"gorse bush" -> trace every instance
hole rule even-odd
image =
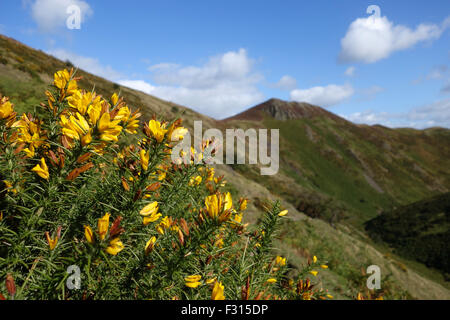
[[[5,299],[296,299],[326,299],[332,297],[313,283],[318,269],[327,267],[315,258],[293,279],[288,278],[288,268],[285,257],[272,256],[272,243],[280,220],[288,213],[276,202],[267,207],[258,225],[249,226],[241,222],[248,203],[246,199],[233,200],[229,192],[224,192],[225,179],[215,176],[214,168],[201,164],[202,146],[198,146],[178,161],[172,161],[171,152],[187,131],[179,119],[169,122],[154,118],[140,127],[140,113],[131,111],[123,99],[115,93],[109,99],[79,88],[73,70],[55,73],[53,86],[45,92],[47,99],[34,114],[17,115],[11,102],[5,97],[0,97],[0,172],[2,184],[0,190],[0,298]],[[80,282],[72,279],[78,269]],[[204,140],[203,148],[210,143]]]

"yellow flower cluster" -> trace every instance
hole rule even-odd
[[[61,70],[55,73],[54,76],[54,82],[53,82],[56,87],[60,89],[63,98],[66,92],[69,94],[73,94],[77,89],[77,83],[75,79],[72,79],[73,75],[73,68],[69,73],[69,71],[65,69],[66,70]]]
[[[161,234],[164,234],[166,230],[167,230],[172,227],[175,230],[173,231],[177,231],[177,226],[172,226],[173,221],[172,220],[170,217],[166,216],[162,218],[161,221],[156,227],[157,232]]]
[[[110,229],[110,235],[111,239],[105,251],[112,255],[116,255],[124,249],[124,245],[118,236]],[[100,240],[104,240],[108,232],[109,226],[109,222],[110,214],[106,213],[102,218],[98,219],[97,227],[97,231]],[[85,225],[84,228],[85,237],[89,244],[94,244],[96,239],[96,238],[92,229],[90,226]]]
[[[206,197],[205,202],[206,210],[209,216],[214,219],[218,219],[222,222],[228,220],[230,216],[233,211],[232,206],[232,199],[231,195],[228,191],[226,194],[222,194],[218,193]]]
[[[151,203],[150,203],[140,210],[140,215],[144,216],[143,220],[143,224],[146,225],[152,222],[153,222],[157,221],[162,215],[157,211],[159,210],[158,203],[159,202],[155,201]]]
[[[98,138],[99,142],[93,149],[97,152],[101,152],[105,145],[105,143],[118,141],[118,137],[123,130],[128,133],[135,134],[139,125],[139,118],[141,114],[138,112],[131,113],[129,108],[115,92],[109,102],[92,92],[88,92],[78,89],[76,80],[73,77],[72,71],[63,70],[54,74],[54,83],[56,87],[60,88],[61,92],[66,98],[70,108],[62,111],[60,115],[60,123],[67,147],[73,147],[75,141],[80,140],[83,146],[90,145],[94,138]],[[49,104],[52,99],[49,97]]]
[[[277,256],[275,260],[275,264],[279,266],[285,266],[286,264],[286,258],[279,256]]]
[[[224,291],[224,287],[222,283],[217,281],[216,281],[213,288],[211,299],[214,300],[225,300]]]
[[[192,275],[185,278],[185,284],[186,286],[191,288],[195,288],[202,284],[200,281],[202,277],[201,275]]]
[[[202,178],[201,176],[198,176],[190,178],[189,185],[190,186],[196,186],[200,185],[201,181],[202,183]]]
[[[7,97],[1,97],[0,95],[0,119],[2,120],[6,120],[6,122],[8,126],[11,124],[11,120],[14,120],[16,115],[13,108],[13,104],[11,103]]]
[[[32,171],[36,172],[41,178],[48,180],[49,178],[49,174],[48,167],[46,163],[44,158],[41,158],[40,164],[39,164],[32,168]]]
[[[45,132],[41,130],[41,121],[34,119],[30,116],[23,114],[21,118],[13,123],[12,127],[17,129],[12,138],[19,144],[23,144],[28,146],[25,148],[23,150],[29,158],[33,157],[35,154],[35,150],[45,143],[47,137]]]

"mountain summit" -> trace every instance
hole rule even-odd
[[[272,98],[264,102],[238,114],[223,120],[262,120],[263,118],[268,116],[277,120],[285,120],[310,118],[319,117],[326,117],[344,120],[332,113],[318,106],[303,102],[286,101],[274,98]]]

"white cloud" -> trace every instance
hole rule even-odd
[[[152,71],[164,70],[173,69],[171,70],[178,68],[179,66],[178,64],[170,63],[158,63],[160,64],[156,64],[149,67],[148,70],[154,72]]]
[[[47,53],[61,60],[66,61],[68,60],[72,63],[77,67],[91,73],[109,80],[114,81],[121,78],[121,74],[113,69],[111,66],[105,66],[100,63],[98,59],[94,58],[81,56],[67,51],[63,49],[55,49],[47,51]]]
[[[288,75],[283,75],[285,76],[281,77],[279,81],[273,85],[273,87],[278,88],[282,90],[289,91],[295,89],[297,85],[297,83],[296,79]]]
[[[207,115],[218,118],[223,118],[234,114],[263,100],[264,96],[256,86],[264,78],[259,74],[253,71],[253,60],[249,58],[245,49],[240,49],[236,51],[232,51],[209,58],[207,62],[200,66],[182,66],[171,63],[162,63],[151,66],[149,70],[153,72],[153,84],[142,80],[136,80],[124,79],[119,81],[120,84],[154,95],[160,98],[181,104]]]
[[[155,87],[143,80],[119,80],[119,84],[137,90],[141,91],[148,94],[153,94]]]
[[[232,51],[212,57],[202,66],[192,66],[180,67],[179,65],[171,63],[162,63],[151,67],[151,70],[154,71],[154,81],[159,84],[172,86],[172,85],[190,88],[209,88],[220,84],[234,82],[243,83],[255,83],[262,79],[259,75],[251,73],[253,60],[249,58],[245,49],[240,49],[237,51]]]
[[[412,127],[420,129],[429,127],[438,126],[450,128],[450,99],[444,99],[431,103],[427,105],[415,108],[407,112],[400,113],[378,112],[374,112],[370,110],[354,113],[343,117],[352,122],[369,124],[371,125],[376,124],[380,124],[392,127]]]
[[[362,123],[372,125],[377,124],[381,124],[389,126],[393,124],[389,121],[389,118],[393,116],[385,112],[381,112],[377,113],[370,110],[367,110],[362,112],[358,112],[348,115],[340,115],[350,121],[357,123]]]
[[[344,85],[338,85],[332,84],[327,86],[318,86],[307,89],[296,89],[291,91],[290,95],[290,99],[296,101],[302,102],[306,102],[317,105],[323,107],[328,107],[339,104],[349,98],[354,94],[354,90],[352,86],[348,84]]]
[[[344,73],[345,75],[350,77],[354,76],[354,75],[356,68],[353,66],[349,66],[351,67],[348,67]]]
[[[340,62],[357,62],[372,63],[380,60],[386,58],[394,52],[410,48],[420,42],[438,39],[441,35],[450,25],[450,16],[441,25],[433,24],[420,24],[414,30],[402,25],[396,25],[385,16],[379,17],[373,15],[366,18],[359,18],[352,22],[347,31],[346,35],[341,40],[341,51],[339,57]]]
[[[31,5],[31,14],[33,19],[37,24],[40,30],[44,32],[53,32],[66,26],[66,21],[69,15],[66,11],[69,6],[74,5],[79,6],[81,13],[81,24],[85,21],[87,17],[92,16],[93,11],[86,1],[78,0],[36,0]]]
[[[143,80],[118,80],[119,84],[156,96],[162,99],[178,103],[189,107],[203,114],[218,118],[224,118],[232,115],[242,110],[243,108],[251,106],[264,99],[263,94],[255,87],[240,87],[234,84],[226,83],[208,88],[193,88],[169,86],[163,86],[153,85]]]
[[[439,125],[447,127],[450,127],[450,99],[445,99],[411,110],[408,114],[408,119],[417,123],[420,124],[424,122],[433,123],[433,125]]]

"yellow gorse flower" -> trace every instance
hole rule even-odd
[[[132,114],[128,106],[125,106],[121,108],[120,107],[119,111],[114,119],[116,120],[119,119],[121,120],[125,129],[125,132],[132,134],[136,134],[138,130],[136,130],[139,126],[139,122],[138,118],[142,115],[137,111]]]
[[[123,243],[120,240],[119,238],[115,238],[111,240],[108,247],[106,248],[106,252],[112,255],[116,255],[125,248],[124,247]]]
[[[50,237],[49,232],[45,232],[46,239],[49,245],[51,251],[52,250],[55,248],[58,241],[58,237],[57,236],[53,239]]]
[[[216,281],[213,288],[211,299],[214,300],[225,300],[224,291],[224,287],[222,283],[217,281]]]
[[[100,240],[103,240],[105,237],[108,231],[109,227],[109,222],[110,214],[108,213],[106,213],[102,218],[98,219],[98,225],[97,223],[98,232]]]
[[[157,232],[161,234],[164,234],[165,232],[165,230],[169,229],[172,224],[172,221],[170,217],[166,216],[164,217],[163,217],[161,221],[156,228]]]
[[[35,149],[39,147],[45,143],[45,139],[47,138],[43,132],[41,132],[40,125],[40,121],[30,119],[26,114],[23,114],[21,118],[17,121],[15,121],[12,125],[13,128],[17,128],[17,137],[16,141],[20,143],[24,143],[28,144],[28,148],[23,150],[29,158],[33,157],[35,153]]]
[[[277,256],[275,260],[275,264],[281,266],[285,266],[286,264],[286,258],[280,257],[282,256]]]
[[[208,168],[207,171],[207,176],[206,180],[209,181],[213,181],[215,172],[215,169],[211,167],[212,168]]]
[[[145,216],[153,215],[153,214],[157,213],[158,209],[158,202],[156,201],[153,202],[148,204],[143,208],[140,211],[140,215]]]
[[[201,176],[198,176],[190,178],[189,185],[190,186],[195,186],[199,185],[202,181],[202,177]]]
[[[37,165],[31,169],[33,171],[37,173],[41,178],[49,180],[49,173],[47,165],[44,158],[41,158],[40,164]]]
[[[169,128],[168,136],[169,134],[170,141],[174,142],[178,141],[183,140],[184,136],[188,133],[188,129],[183,127],[178,127],[173,130],[170,130]]]
[[[200,281],[202,277],[200,276],[202,275],[192,275],[187,277],[183,280],[185,280],[185,284],[187,287],[194,288],[195,288],[202,284],[201,283]]]
[[[119,120],[115,120],[111,121],[111,118],[109,113],[104,113],[99,120],[97,126],[98,130],[100,133],[100,139],[107,142],[116,141],[114,142],[118,141],[118,137],[122,130],[122,127],[117,124],[121,121]]]
[[[93,231],[91,227],[85,225],[84,228],[84,232],[86,240],[91,244],[95,242],[95,239]]]
[[[277,282],[277,279],[273,278],[269,278],[266,282],[269,283],[273,283]]]
[[[0,101],[0,119],[6,119],[10,117],[14,111],[13,109],[13,105],[5,98],[7,97],[3,97]]]
[[[89,118],[91,125],[95,126],[100,118],[102,111],[102,104],[103,102],[100,97],[96,97],[88,107],[87,110],[87,114]]]
[[[156,242],[156,237],[154,236],[150,238],[147,242],[145,248],[145,254],[146,254],[150,253],[153,249]]]
[[[148,170],[149,158],[149,151],[146,151],[142,149],[141,148],[140,153],[141,165],[144,171]]]
[[[68,103],[71,108],[75,109],[75,110],[83,115],[85,115],[88,110],[88,109],[91,104],[96,105],[100,102],[101,98],[100,96],[95,96],[95,94],[91,92],[84,92],[77,90],[71,95],[71,96],[67,98]]]
[[[219,238],[219,239],[215,241],[214,245],[219,248],[222,248],[224,243],[224,242],[223,238]]]
[[[164,126],[158,121],[154,120],[150,120],[148,126],[152,135],[159,143],[163,140],[165,135],[168,130],[164,128]]]
[[[233,218],[233,219],[232,223],[239,224],[242,222],[242,217],[243,217],[242,213],[238,214],[239,213],[236,213]]]
[[[279,214],[278,212],[278,216],[282,217],[286,215],[287,215],[288,211],[289,210],[285,210],[281,211]]]
[[[60,124],[62,128],[62,133],[67,137],[74,140],[82,140],[83,145],[87,145],[92,141],[91,130],[87,121],[81,114],[77,112],[76,117],[72,115],[67,119],[65,115],[61,115],[60,120]]]
[[[248,200],[244,198],[245,199],[241,199],[239,209],[241,211],[245,211],[247,208],[247,204]]]
[[[140,215],[144,216],[143,220],[143,224],[146,225],[152,222],[156,221],[162,216],[158,211],[158,203],[159,202],[155,201],[153,202],[148,204],[143,208],[141,209],[140,214]]]
[[[161,181],[165,179],[166,177],[166,172],[164,171],[157,171],[159,172],[158,177],[158,181]]]
[[[227,219],[231,213],[232,207],[232,199],[231,195],[228,191],[226,194],[214,194],[206,197],[205,202],[206,209],[208,213],[211,218],[215,218],[220,217],[218,218],[222,221],[228,220]]]
[[[113,105],[116,105],[118,102],[119,98],[117,94],[118,93],[114,93],[111,97],[111,103],[112,101]]]
[[[60,71],[59,71],[54,74],[54,82],[53,82],[56,87],[62,90],[66,89],[67,93],[71,94],[75,92],[77,89],[77,84],[75,80],[70,80],[70,79],[72,75],[73,74],[65,69]]]

